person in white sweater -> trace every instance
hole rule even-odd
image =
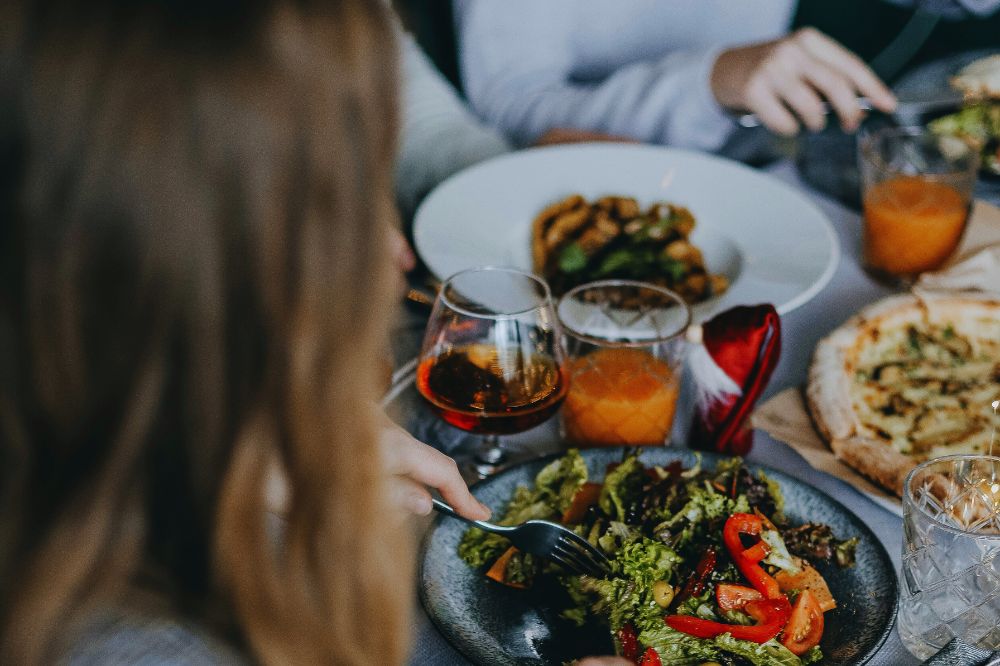
[[[748,3],[729,0],[544,0],[455,0],[454,6],[463,87],[475,111],[519,145],[530,144],[554,128],[575,128],[628,137],[636,140],[711,150],[720,148],[735,126],[731,111],[754,111],[766,126],[779,134],[794,134],[802,126],[819,131],[828,122],[823,100],[828,101],[846,130],[855,130],[864,115],[855,98],[866,95],[878,110],[891,111],[896,104],[892,93],[857,56],[817,30],[805,29],[787,35],[795,5],[794,0],[757,0]]]

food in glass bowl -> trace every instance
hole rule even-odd
[[[810,523],[793,526],[783,517],[783,497],[778,484],[762,473],[751,472],[738,457],[718,462],[712,471],[699,464],[686,470],[679,461],[663,467],[645,467],[634,453],[627,453],[619,464],[609,467],[602,483],[590,482],[584,458],[572,450],[537,473],[534,488],[518,487],[499,522],[513,525],[532,518],[561,521],[606,553],[612,562],[612,574],[604,579],[572,575],[512,547],[503,537],[470,528],[459,544],[459,555],[471,566],[482,568],[490,579],[508,586],[526,588],[545,576],[557,577],[572,601],[562,616],[581,625],[596,616],[609,628],[619,655],[643,663],[782,664],[792,666],[820,662],[825,613],[838,605],[817,566],[853,567],[857,538],[839,539],[826,524]]]
[[[556,297],[581,284],[600,279],[628,279],[642,281],[673,290],[692,304],[724,293],[730,284],[724,275],[708,273],[700,248],[691,243],[690,236],[696,224],[694,216],[687,208],[666,202],[658,202],[642,210],[636,199],[624,196],[605,196],[591,203],[579,194],[574,194],[543,209],[534,220],[532,230],[532,255],[534,271],[547,279]]]

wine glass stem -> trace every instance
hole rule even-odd
[[[476,460],[481,463],[488,465],[495,466],[501,464],[506,458],[506,453],[502,446],[499,436],[494,434],[489,434],[484,436],[482,441],[476,453]]]

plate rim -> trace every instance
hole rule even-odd
[[[800,293],[780,305],[775,304],[778,315],[786,314],[807,303],[828,285],[840,264],[842,253],[839,238],[828,215],[802,190],[764,171],[735,160],[707,152],[685,148],[653,144],[606,141],[594,141],[550,146],[529,147],[494,156],[453,173],[433,188],[425,195],[413,214],[411,231],[415,250],[428,271],[438,279],[446,279],[448,275],[439,275],[425,258],[421,229],[426,227],[426,209],[434,197],[457,180],[507,161],[518,161],[542,153],[581,152],[592,150],[616,150],[642,152],[667,156],[673,155],[704,161],[740,171],[767,181],[804,206],[813,210],[824,231],[830,253],[823,270],[815,280]]]
[[[888,639],[897,622],[899,598],[899,577],[888,551],[874,532],[863,520],[841,502],[827,493],[788,473],[764,464],[743,461],[750,469],[762,471],[766,474],[789,479],[808,488],[821,496],[839,511],[845,514],[860,528],[862,537],[874,544],[878,558],[890,575],[892,594],[892,601],[887,623],[869,649],[855,662],[856,666],[862,666],[872,660]],[[447,517],[438,514],[420,538],[418,553],[419,557],[416,580],[421,607],[435,629],[451,647],[472,663],[479,665],[478,656],[467,651],[458,634],[440,620],[430,608],[427,593],[427,587],[424,583],[427,554],[431,538]],[[517,468],[532,464],[548,462],[564,455],[567,451],[558,451],[523,460],[471,485],[470,490],[474,495],[476,489]],[[706,451],[697,451],[685,447],[652,447],[672,454],[677,453],[699,454],[708,462],[734,457]],[[579,449],[582,455],[588,450],[623,452],[634,447],[602,447],[594,449]],[[491,662],[496,664],[513,662]]]

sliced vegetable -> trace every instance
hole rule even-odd
[[[634,662],[639,658],[639,649],[636,631],[634,627],[630,624],[625,624],[618,632],[618,639],[621,650],[621,654],[624,658]]]
[[[836,602],[823,576],[814,568],[803,562],[800,572],[795,574],[780,570],[775,576],[781,590],[786,593],[795,590],[809,590],[816,599],[822,611],[825,612],[836,608]]]
[[[699,596],[704,589],[708,577],[714,569],[717,561],[716,550],[714,546],[709,546],[702,555],[697,564],[695,570],[678,596],[678,601],[682,602],[693,596]]]
[[[590,482],[586,482],[576,492],[570,505],[562,515],[561,522],[569,525],[579,523],[584,517],[588,509],[598,503],[602,488],[602,484]]]
[[[723,540],[736,566],[756,590],[760,591],[766,599],[775,599],[783,596],[775,579],[763,570],[760,565],[745,554],[746,550],[739,535],[760,536],[762,529],[762,522],[759,516],[745,513],[734,513],[727,521],[723,529]],[[752,555],[756,555],[757,551],[751,547]]]
[[[727,633],[737,639],[761,643],[771,640],[781,632],[791,615],[791,606],[786,597],[782,596],[780,598],[751,601],[745,604],[744,609],[758,624],[750,626],[731,625],[690,616],[674,615],[665,618],[666,624],[675,630],[701,638],[712,638]]]
[[[512,587],[520,589],[524,589],[526,585],[522,583],[507,581],[506,570],[509,563],[516,553],[518,553],[518,549],[514,547],[510,547],[499,557],[485,574],[489,578],[499,583]]]
[[[658,653],[653,647],[648,647],[644,653],[640,662],[640,666],[662,666],[662,663]]]
[[[822,637],[824,626],[824,616],[816,597],[808,590],[803,590],[799,594],[783,633],[781,642],[784,646],[796,655],[802,655],[818,645]]]
[[[733,584],[721,583],[716,586],[716,599],[719,606],[723,611],[743,610],[747,602],[761,600],[764,596],[758,591],[749,587]]]

